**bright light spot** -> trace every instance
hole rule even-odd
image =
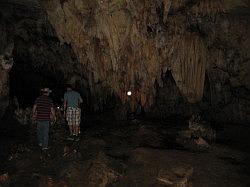
[[[59,105],[57,108],[58,109],[60,109]]]
[[[130,92],[129,90],[127,93],[128,96],[131,96],[132,94],[131,90]]]

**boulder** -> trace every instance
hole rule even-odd
[[[214,143],[216,138],[216,132],[209,124],[209,123],[201,119],[201,117],[196,115],[194,115],[189,119],[188,124],[188,128],[184,129],[181,130],[178,134],[176,139],[177,143],[181,145],[185,148],[194,151],[202,151],[206,150],[210,148],[210,144]]]
[[[153,186],[160,187],[164,186],[175,187],[192,187],[191,179],[193,172],[193,167],[187,164],[174,162],[173,158],[168,156],[167,151],[161,150],[157,150],[146,148],[138,148],[130,152],[130,157],[127,169],[122,180],[117,184],[124,184],[120,186]]]
[[[120,178],[123,176],[109,166],[109,158],[102,152],[101,151],[98,155],[92,162],[89,169],[87,171],[87,175],[85,178],[85,186],[94,187],[105,187],[115,182]]]
[[[189,120],[188,122],[189,126],[189,130],[192,132],[192,136],[197,137],[201,137],[208,141],[209,143],[215,142],[216,138],[216,132],[212,127],[211,129],[211,125],[207,122],[203,120],[202,120],[201,116],[197,115],[193,115]]]
[[[136,132],[134,138],[134,142],[140,146],[160,148],[165,146],[165,139],[163,135],[164,134],[161,134],[158,129],[152,126],[142,125],[141,125],[137,131]]]

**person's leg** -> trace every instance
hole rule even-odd
[[[75,139],[75,141],[79,141],[80,140],[78,136],[79,135],[79,131],[80,117],[80,109],[76,108],[75,112],[74,125],[74,132],[76,136]]]
[[[73,124],[74,131],[74,135],[77,136],[78,134],[76,130],[77,130],[77,112],[75,109],[74,122],[74,126]]]
[[[70,134],[67,138],[69,140],[74,140],[73,133],[73,125],[71,124],[69,124],[69,128]]]
[[[75,136],[75,125],[72,125],[73,132],[73,136]]]
[[[80,140],[78,134],[78,126],[76,125],[74,125],[74,129],[75,135],[74,139],[75,141],[79,141]]]
[[[77,137],[79,134],[79,126],[76,125],[75,128],[75,132]]]
[[[81,126],[79,124],[78,129],[78,134],[81,134]]]
[[[75,124],[75,131],[77,137],[79,135],[80,127],[81,113],[81,109],[79,108],[76,109]]]
[[[44,149],[48,148],[49,134],[49,121],[44,121],[43,124],[44,128],[43,126],[43,148],[46,148]]]
[[[75,136],[75,129],[73,124],[72,127],[72,135]]]
[[[42,135],[42,125],[41,121],[37,121],[37,135],[38,145],[42,147],[43,140]]]
[[[73,135],[76,136],[77,135],[76,130],[76,120],[77,114],[77,110],[75,107],[73,110],[72,120],[73,130]]]
[[[72,119],[73,113],[72,108],[68,107],[67,110],[67,114],[66,112],[67,117],[67,119],[66,117],[69,127],[69,132],[71,137],[73,134]]]
[[[73,125],[71,124],[69,124],[70,135],[71,137],[74,133]]]
[[[72,137],[74,141],[75,135],[75,110],[76,109],[72,108],[72,116],[71,114],[72,119],[71,123],[72,127]]]

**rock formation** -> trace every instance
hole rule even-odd
[[[11,45],[5,49],[4,53],[0,55],[0,116],[1,118],[4,113],[6,108],[9,104],[9,72],[11,69],[13,65],[13,59],[12,55],[13,45]]]
[[[246,52],[249,48],[249,39],[245,36],[249,35],[248,16],[243,14],[244,20],[240,20],[237,14],[232,14],[236,11],[249,9],[248,1],[238,1],[233,3],[220,0],[212,1],[207,0],[191,1],[184,0],[176,1],[167,0],[147,1],[114,0],[110,1],[100,0],[91,1],[73,0],[64,1],[54,0],[50,1],[42,0],[42,3],[47,11],[49,20],[56,31],[61,43],[67,43],[71,45],[79,61],[83,65],[85,74],[89,85],[91,94],[97,97],[99,105],[105,101],[108,95],[113,94],[119,98],[123,104],[130,102],[132,108],[139,103],[147,109],[153,104],[156,95],[155,84],[163,85],[161,77],[169,69],[181,94],[190,103],[196,103],[202,101],[204,90],[205,74],[207,75],[210,86],[210,96],[213,103],[220,97],[226,98],[220,92],[224,87],[225,82],[230,81],[230,86],[249,90],[246,79],[250,79],[245,70],[249,68],[249,56]],[[126,95],[127,90],[132,90],[133,96],[131,102]],[[246,119],[246,114],[236,114],[237,118],[242,115],[242,120]],[[225,89],[224,94],[230,94]],[[240,102],[237,107],[242,107]]]
[[[20,86],[10,86],[12,94],[19,95],[18,99],[23,101],[21,105],[29,100],[30,104],[38,93],[39,87],[44,83],[55,89],[55,94],[61,93],[63,86],[66,82],[74,83],[86,100],[86,105],[93,110],[103,110],[117,105],[122,106],[130,106],[132,112],[139,103],[145,111],[161,117],[172,114],[181,114],[190,115],[195,111],[203,112],[209,119],[215,120],[239,122],[245,122],[250,120],[250,111],[249,58],[250,43],[249,38],[249,0],[226,1],[220,0],[143,0],[139,1],[123,0],[38,0],[12,0],[3,2],[0,13],[0,17],[8,31],[3,38],[10,38],[15,42],[14,53],[15,65],[11,72],[11,84]],[[33,90],[24,92],[22,87],[30,86]],[[132,91],[132,98],[126,95],[127,91]],[[15,12],[11,11],[11,7],[15,7]]]
[[[78,59],[85,67],[88,80],[91,86],[91,93],[99,92],[100,86],[108,89],[121,99],[123,104],[129,101],[125,91],[132,90],[133,95],[132,107],[139,102],[144,106],[153,104],[155,92],[154,86],[155,82],[161,83],[161,73],[169,69],[172,71],[175,80],[183,95],[191,102],[196,102],[202,99],[205,71],[207,50],[200,34],[196,32],[187,32],[188,23],[185,17],[181,16],[177,16],[167,19],[170,8],[181,6],[180,4],[169,1],[142,1],[138,2],[130,1],[91,1],[93,2],[79,0],[73,1],[44,1],[49,19],[56,31],[61,42],[71,44]],[[198,14],[197,10],[189,12],[192,14]]]
[[[15,64],[10,72],[10,96],[16,96],[21,107],[30,107],[33,103],[35,98],[37,97],[42,86],[48,86],[53,88],[53,93],[57,95],[57,98],[60,102],[60,98],[64,82],[66,82],[67,77],[73,75],[78,76],[79,73],[76,61],[71,49],[67,44],[60,45],[53,29],[46,18],[46,14],[39,4],[36,0],[25,1],[21,0],[0,1],[0,20],[1,24],[0,35],[0,39],[3,43],[5,47],[12,42],[14,42],[13,56]]]

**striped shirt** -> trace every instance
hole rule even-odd
[[[53,103],[51,99],[47,96],[43,95],[39,97],[38,97],[35,102],[36,106],[37,116],[36,114],[36,119],[39,121],[45,121],[50,120],[51,108],[53,107]]]

